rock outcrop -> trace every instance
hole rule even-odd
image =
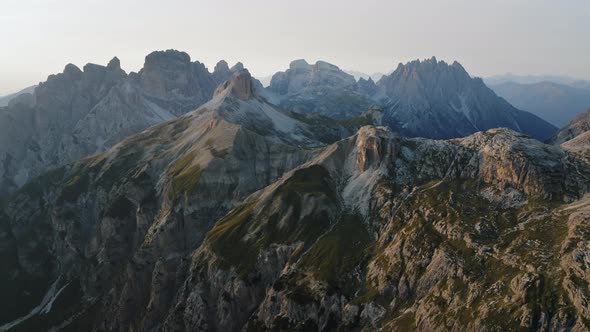
[[[378,88],[374,81],[369,77],[368,79],[360,78],[357,84],[358,84],[358,88],[360,92],[369,96],[372,97],[377,93],[378,89]]]
[[[242,100],[247,100],[253,97],[255,93],[252,78],[249,72],[245,69],[241,69],[233,74],[233,76],[228,80],[220,85],[217,89],[214,94],[215,97],[224,94],[231,94],[237,97]]]
[[[549,143],[556,144],[561,144],[570,140],[590,130],[590,108],[585,112],[581,113],[577,115],[563,128],[552,137],[549,139]]]
[[[215,66],[212,74],[213,78],[217,85],[221,84],[230,79],[237,72],[244,69],[244,65],[240,62],[236,63],[231,69],[228,64],[225,60],[220,60]]]
[[[138,81],[142,92],[149,100],[155,103],[162,108],[178,116],[195,109],[210,99],[217,85],[212,76],[201,62],[191,62],[190,56],[186,53],[173,50],[151,52],[146,58],[144,66],[138,74]]]

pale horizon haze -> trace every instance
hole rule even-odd
[[[545,0],[502,0],[486,2],[462,0],[409,2],[377,0],[354,1],[342,0],[303,0],[295,2],[285,0],[217,1],[87,0],[4,0],[0,6],[0,37],[3,47],[0,53],[0,95],[11,93],[46,79],[48,75],[61,72],[67,63],[73,63],[81,68],[87,63],[106,64],[114,55],[118,57],[125,72],[137,71],[142,67],[145,56],[155,50],[175,49],[187,52],[193,61],[203,62],[211,71],[218,60],[225,59],[231,65],[240,60],[256,77],[263,77],[287,68],[290,61],[301,58],[314,62],[321,59],[337,65],[342,69],[360,71],[368,74],[392,71],[400,62],[433,57],[450,62],[459,61],[471,75],[483,77],[507,73],[538,75],[565,75],[582,79],[590,79],[590,0],[549,1]]]

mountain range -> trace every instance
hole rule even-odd
[[[523,84],[531,84],[545,82],[551,82],[563,85],[567,85],[576,88],[590,89],[590,81],[582,79],[561,75],[519,75],[507,73],[509,74],[498,75],[487,77],[483,80],[490,85],[497,85],[509,82]]]
[[[320,61],[313,65],[308,64],[305,60],[298,60],[291,63],[287,71],[275,74],[268,89],[275,97],[270,99],[281,107],[300,113],[318,113],[329,117],[342,118],[361,115],[362,110],[373,104],[383,109],[382,124],[388,126],[406,136],[437,138],[451,138],[465,136],[478,131],[499,127],[505,127],[520,131],[542,140],[548,138],[558,129],[535,115],[518,110],[497,95],[485,85],[481,79],[471,77],[457,61],[451,65],[433,58],[423,61],[416,60],[405,65],[401,64],[389,75],[385,75],[377,82],[361,79],[357,82],[353,77],[336,66]]]
[[[578,88],[568,85],[546,81],[535,83],[523,84],[510,81],[495,85],[489,85],[491,89],[500,96],[504,98],[517,108],[528,111],[548,121],[555,126],[562,127],[577,114],[590,107],[590,88]]]
[[[403,64],[379,80],[356,78],[330,63],[294,60],[286,70],[275,74],[266,89],[240,62],[231,67],[222,59],[212,71],[183,52],[169,50],[150,53],[139,73],[125,73],[116,57],[105,66],[90,64],[81,69],[71,64],[36,87],[32,93],[21,93],[0,109],[0,257],[0,331],[408,331],[584,331],[590,329],[590,224],[590,111],[576,116],[561,131],[531,113],[517,109],[456,63],[448,64],[435,58]]]
[[[570,140],[560,145],[549,145],[505,127],[447,140],[405,137],[387,127],[362,126],[352,135],[329,143],[322,140],[310,119],[272,104],[246,69],[240,69],[213,91],[211,99],[194,110],[125,138],[105,151],[57,168],[30,181],[3,201],[0,216],[0,255],[4,266],[0,274],[0,331],[63,330],[180,331],[437,330],[586,330],[589,318],[588,304],[589,263],[590,173],[589,144]],[[287,92],[300,85],[278,85]]]
[[[154,52],[146,56],[144,67],[137,73],[126,74],[121,68],[119,60],[115,58],[106,66],[87,64],[82,70],[71,64],[67,65],[62,73],[48,77],[47,81],[37,85],[32,93],[24,92],[12,97],[10,104],[0,110],[0,195],[10,193],[44,171],[105,150],[127,136],[195,109],[211,98],[216,87],[244,67],[240,62],[230,68],[226,61],[220,61],[211,73],[200,61],[192,62],[187,53],[171,50]],[[549,138],[557,129],[531,114],[516,109],[497,96],[478,79],[472,79],[457,62],[450,66],[433,58],[425,61],[415,61],[399,67],[376,83],[371,78],[357,80],[334,65],[321,61],[311,65],[304,60],[293,61],[288,70],[274,74],[268,89],[255,79],[256,88],[268,101],[288,111],[313,120],[317,124],[329,118],[341,122],[335,127],[331,124],[328,133],[332,140],[342,138],[359,128],[358,124],[371,124],[385,125],[406,136],[441,138],[461,137],[478,131],[498,127],[508,127],[525,133],[542,140]],[[367,113],[371,109],[382,109],[380,113],[371,112]],[[327,127],[321,124],[315,130]]]

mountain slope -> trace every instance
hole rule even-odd
[[[380,99],[385,105],[384,123],[405,135],[438,138],[462,137],[478,131],[501,127],[507,127],[530,135],[541,140],[546,139],[554,133],[556,128],[533,114],[518,110],[501,98],[497,96],[478,78],[471,78],[461,65],[455,61],[451,66],[434,58],[423,61],[416,60],[405,65],[400,64],[392,74],[384,77],[378,82]]]
[[[400,137],[385,128],[362,127],[357,134],[326,146],[320,142],[310,124],[274,107],[259,95],[247,71],[240,71],[215,91],[213,99],[194,111],[130,137],[105,152],[41,176],[11,196],[0,211],[0,256],[5,263],[0,278],[3,296],[0,300],[2,329],[29,330],[58,326],[76,330],[121,330],[208,331],[269,330],[402,329],[416,326],[422,330],[502,329],[524,327],[534,330],[582,328],[589,317],[584,304],[589,298],[583,286],[590,281],[582,257],[590,256],[584,236],[587,200],[578,200],[589,190],[590,164],[558,146],[547,145],[507,129],[497,129],[450,141]]]
[[[38,314],[19,327],[24,330],[63,322],[64,316],[79,310],[79,316],[72,316],[72,325],[83,324],[88,315],[96,311],[100,321],[92,322],[101,330],[110,330],[116,326],[122,328],[140,324],[148,326],[158,323],[158,310],[166,310],[174,294],[166,291],[177,269],[181,269],[184,259],[200,242],[213,223],[247,195],[267,185],[282,174],[310,158],[314,151],[303,146],[320,144],[309,136],[305,124],[278,111],[254,93],[253,85],[247,72],[241,72],[230,81],[220,87],[212,100],[193,112],[130,137],[104,153],[84,159],[74,164],[51,172],[29,183],[11,197],[2,210],[2,258],[7,264],[0,281],[8,294],[28,294],[14,303],[9,295],[2,304],[2,321],[7,322],[25,314],[40,301],[45,291],[53,284],[56,289],[66,286],[68,293],[75,295],[53,311],[57,316]],[[152,273],[167,274],[170,278],[160,285],[155,279],[152,300],[145,291]],[[20,279],[32,282],[20,284]]]
[[[502,84],[490,86],[498,95],[504,98],[514,106],[532,113],[548,121],[554,125],[560,127],[566,126],[568,120],[572,118],[581,111],[590,107],[590,90],[585,90],[551,82],[542,82],[531,84],[520,84],[512,82],[507,82]]]
[[[449,142],[399,138],[383,129],[365,127],[356,135],[327,148],[317,158],[288,174],[271,186],[249,197],[243,204],[218,222],[192,257],[190,273],[164,326],[165,330],[318,330],[355,329],[418,330],[509,329],[584,328],[587,317],[585,283],[589,276],[579,268],[585,264],[571,260],[572,255],[587,255],[586,240],[576,237],[588,228],[579,222],[588,215],[589,199],[568,206],[558,203],[563,198],[575,199],[588,189],[589,164],[584,164],[585,178],[581,187],[567,170],[570,166],[560,163],[565,152],[507,130],[496,130]],[[575,271],[563,278],[561,270],[575,266]],[[553,237],[555,228],[559,229],[559,236]],[[523,166],[529,173],[519,173]],[[532,244],[522,249],[528,239]]]

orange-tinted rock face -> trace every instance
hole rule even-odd
[[[217,89],[214,94],[216,96],[223,93],[229,93],[237,97],[242,100],[247,100],[251,98],[254,93],[254,89],[251,74],[245,69],[243,69],[238,71],[227,81],[220,85]]]
[[[396,150],[392,137],[392,133],[386,130],[380,129],[373,127],[362,127],[358,134],[357,141],[357,148],[358,152],[357,159],[357,166],[360,172],[363,172],[370,168],[380,164],[392,164],[394,161]]]

